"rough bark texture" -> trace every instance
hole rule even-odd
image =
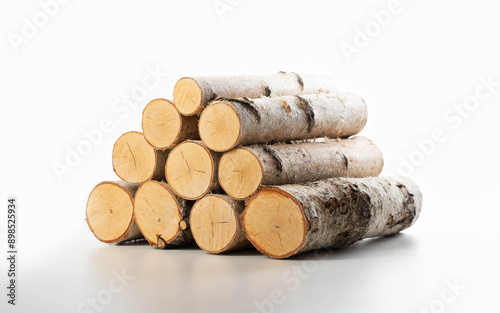
[[[254,99],[220,99],[213,102],[201,115],[199,125],[200,136],[208,147],[216,151],[226,151],[238,145],[242,145],[262,143],[269,143],[292,140],[306,139],[318,137],[345,138],[359,133],[364,127],[368,117],[366,104],[362,98],[351,93],[343,93],[341,94],[323,94]],[[236,112],[240,130],[235,130],[234,122],[224,124],[224,119],[231,115],[231,110],[227,110],[228,105]],[[228,114],[220,114],[212,111],[226,110]],[[217,145],[221,140],[225,141],[223,145]],[[213,116],[223,116],[218,119],[214,120]],[[228,137],[235,138],[228,141]]]
[[[180,247],[193,244],[194,240],[191,231],[189,227],[185,230],[181,231],[177,237],[174,240],[170,242],[166,242],[163,238],[159,237],[157,247],[161,249],[164,249]]]
[[[208,193],[216,193],[220,191],[221,191],[221,189],[218,178],[218,170],[220,159],[222,155],[222,154],[211,150],[201,141],[198,142],[203,145],[207,150],[210,154],[212,159],[213,165],[213,174],[212,181],[209,188],[207,192],[202,195],[204,195]]]
[[[257,191],[259,185],[280,185],[306,182],[335,177],[361,177],[378,176],[382,170],[384,163],[382,153],[372,141],[363,137],[355,137],[347,139],[327,139],[322,142],[311,142],[291,144],[256,145],[239,148],[249,150],[258,160],[262,169],[256,169],[248,166],[249,162],[240,162],[246,164],[234,164],[231,159],[225,159],[231,156],[232,152],[228,152],[223,156],[219,170],[220,184],[229,196],[239,199],[243,199],[250,196]],[[260,184],[254,184],[244,191],[241,187],[233,183],[237,181],[245,180],[245,176],[254,176],[258,171],[262,171],[262,179]],[[230,169],[226,171],[223,167]],[[242,175],[241,179],[238,175]]]
[[[199,114],[208,103],[218,97],[223,97],[238,98],[242,97],[255,98],[275,96],[296,95],[337,92],[334,81],[331,77],[324,75],[301,75],[291,72],[280,72],[272,75],[256,76],[218,76],[196,77],[189,78],[196,82],[201,90],[202,94],[201,99],[196,109],[191,112],[186,112],[181,109],[179,111],[186,115]],[[176,105],[181,101],[176,94],[174,87],[174,101]]]
[[[306,223],[307,232],[301,246],[285,255],[269,255],[278,258],[288,257],[294,254],[316,249],[331,247],[339,248],[347,246],[365,238],[395,234],[413,225],[420,214],[422,202],[422,196],[419,187],[412,181],[406,178],[394,177],[371,177],[369,178],[334,178],[297,185],[289,185],[269,187],[265,187],[261,190],[272,190],[283,194],[296,202],[303,211]],[[256,248],[263,252],[263,247],[255,244],[250,235],[250,239]],[[249,211],[247,206],[243,219],[244,221]],[[242,222],[247,233],[245,221]],[[259,196],[258,192],[255,197]]]
[[[126,231],[120,237],[110,240],[104,240],[98,236],[94,230],[93,226],[89,220],[88,211],[87,213],[86,221],[90,229],[97,239],[104,242],[109,243],[117,243],[129,241],[143,238],[143,236],[136,224],[133,213],[132,214],[130,219],[130,223]],[[94,188],[89,197],[92,196],[92,192],[98,187],[104,184],[110,184],[119,186],[130,198],[131,203],[133,206],[133,200],[137,191],[139,184],[122,181],[106,181],[100,183]],[[111,207],[108,209],[112,209],[116,210],[120,208]],[[88,203],[87,208],[88,210]]]

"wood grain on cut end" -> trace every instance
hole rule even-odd
[[[153,178],[158,178],[162,176],[158,171],[157,164],[164,162],[166,156],[164,151],[156,150],[147,142],[142,133],[136,132],[127,132],[118,139],[114,145],[112,157],[113,163],[113,168],[115,172],[122,180],[137,183],[141,183]]]
[[[227,194],[236,199],[244,199],[255,193],[261,184],[263,177],[263,168],[258,157],[249,150],[245,148],[237,148],[223,154],[220,161],[218,173],[219,178],[219,182],[221,186]]]
[[[200,198],[212,189],[214,182],[214,178],[216,181],[216,167],[218,160],[214,159],[213,153],[206,148],[200,141],[185,141],[172,150],[167,160],[165,169],[167,181],[170,187],[180,196],[186,199],[195,200]]]
[[[177,200],[173,193],[168,188],[164,182],[148,181],[141,185],[136,194],[135,199],[135,216],[137,225],[145,237],[151,245],[157,245],[159,236],[167,242],[174,240],[180,232],[179,223],[183,217]]]
[[[104,242],[111,243],[142,238],[142,235],[135,225],[133,217],[134,208],[133,203],[133,195],[137,188],[136,184],[121,182],[102,182],[93,189],[89,196],[86,209],[86,219],[89,226],[97,239]]]
[[[206,107],[203,111],[200,117],[199,124],[199,131],[200,137],[205,144],[212,150],[221,152],[230,150],[237,145],[241,130],[241,125],[238,113],[228,104],[222,101],[217,101]]]
[[[184,115],[194,115],[199,113],[202,108],[202,104],[203,92],[196,80],[186,77],[182,78],[175,84],[174,89],[173,97],[175,106],[180,113]]]
[[[243,209],[243,203],[233,200],[227,196],[210,194],[204,197],[196,202],[192,209],[190,216],[190,223],[194,238],[198,246],[205,251],[212,253],[216,253],[248,247],[250,244],[244,235],[240,227],[239,216]]]
[[[266,189],[261,191],[251,198],[242,216],[242,224],[247,237],[254,246],[261,252],[274,258],[283,258],[292,255],[301,248],[304,243],[308,225],[300,205],[293,197],[279,190]]]
[[[182,120],[181,116],[173,104],[173,103],[165,99],[155,99],[148,103],[148,104],[143,111],[142,124],[143,133],[147,141],[153,146],[159,149],[163,149],[170,148],[176,141],[180,134],[182,124]]]

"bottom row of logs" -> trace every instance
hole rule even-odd
[[[422,197],[419,187],[409,179],[397,177],[369,177],[365,178],[334,178],[302,184],[262,187],[258,193],[244,203],[223,195],[210,194],[195,202],[185,200],[175,195],[165,182],[149,181],[141,185],[124,182],[102,182],[93,189],[88,200],[86,213],[88,226],[99,240],[109,243],[145,238],[151,245],[163,248],[187,245],[195,241],[200,248],[212,254],[254,246],[262,253],[273,258],[285,258],[301,252],[329,247],[341,248],[365,238],[395,234],[413,225],[417,219],[421,209]]]

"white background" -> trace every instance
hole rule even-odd
[[[498,312],[499,250],[499,142],[500,85],[496,82],[487,95],[482,80],[500,81],[499,7],[489,0],[459,1],[401,0],[381,25],[372,13],[392,7],[389,1],[244,1],[231,0],[175,1],[69,1],[59,6],[48,20],[38,1],[2,1],[0,8],[0,128],[1,132],[0,197],[1,248],[5,251],[6,197],[17,196],[19,204],[18,306],[6,305],[7,265],[3,252],[0,264],[1,312],[259,312],[426,312]],[[334,76],[341,90],[359,93],[369,105],[369,122],[362,134],[374,140],[386,155],[386,173],[408,175],[420,184],[424,194],[423,211],[417,224],[397,237],[364,241],[329,255],[306,254],[286,260],[270,260],[253,250],[214,257],[195,248],[163,252],[144,245],[109,246],[94,239],[84,221],[86,197],[97,182],[116,179],[111,166],[112,145],[122,132],[140,129],[141,110],[149,100],[160,97],[171,98],[173,85],[181,76],[221,74],[267,74],[282,70],[303,73],[326,73]],[[84,132],[97,129],[102,120],[110,121],[112,129],[58,179],[53,164],[66,164],[68,152],[86,143]],[[139,95],[149,69],[163,72],[155,85]],[[21,30],[36,17],[38,26],[24,37]],[[116,271],[133,277],[120,284],[115,281]],[[128,108],[121,98],[137,91]],[[356,51],[348,58],[341,48],[349,45]],[[113,294],[109,290],[110,282],[121,288]],[[439,142],[430,142],[437,131]],[[94,310],[87,303],[96,298]]]

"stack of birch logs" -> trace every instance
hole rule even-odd
[[[180,247],[194,243],[207,252],[219,253],[253,246],[271,258],[285,258],[301,252],[328,247],[344,247],[365,238],[395,234],[415,224],[421,209],[422,197],[418,185],[405,177],[378,177],[384,167],[382,153],[371,140],[357,135],[367,123],[367,108],[363,99],[355,94],[338,92],[331,78],[323,75],[300,76],[289,71],[263,76],[221,76],[182,78],[176,83],[172,101],[161,99],[151,100],[144,109],[142,119],[142,132],[126,132],[115,143],[112,156],[113,169],[121,181],[107,181],[99,184],[91,191],[86,208],[86,220],[94,235],[103,242],[114,243],[144,238],[153,246],[160,248]]]

